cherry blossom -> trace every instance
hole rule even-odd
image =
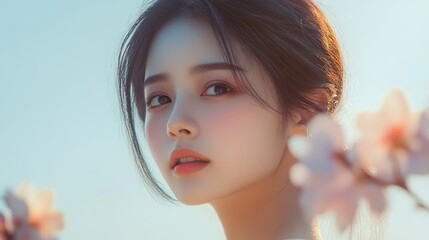
[[[336,213],[338,228],[343,231],[352,224],[359,204],[360,199],[365,198],[373,210],[380,213],[384,211],[386,204],[383,186],[368,182],[364,172],[358,168],[357,161],[354,157],[353,151],[346,151],[344,136],[340,127],[332,118],[327,115],[318,115],[312,119],[308,126],[309,137],[306,144],[302,144],[303,141],[292,138],[289,145],[291,151],[300,161],[292,166],[290,174],[292,183],[302,188],[300,203],[309,221],[316,215],[328,212],[332,212]],[[297,144],[299,140],[301,144]]]
[[[62,214],[53,208],[54,200],[53,193],[49,190],[43,190],[36,193],[31,193],[31,183],[26,183],[19,188],[17,192],[8,191],[4,197],[7,205],[11,211],[14,240],[32,240],[41,239],[46,240],[50,239],[61,230],[63,229],[64,224]]]
[[[421,114],[412,114],[412,113],[403,92],[396,90],[388,94],[381,108],[378,112],[368,113],[361,113],[358,117],[358,126],[361,132],[361,137],[357,144],[357,149],[359,160],[363,168],[374,176],[383,181],[394,183],[401,180],[409,174],[429,174],[429,119],[428,112]]]
[[[0,240],[5,240],[6,238],[6,220],[3,214],[1,212],[0,215]]]
[[[25,224],[17,228],[14,234],[14,240],[49,240],[53,238],[46,237],[42,237],[40,233],[34,228],[31,226],[27,224]]]
[[[405,170],[405,174],[429,174],[429,110],[427,110],[420,114],[419,117],[417,130],[414,134],[413,144],[411,148],[410,157],[409,161],[407,163]]]

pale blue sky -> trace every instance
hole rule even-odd
[[[223,234],[219,223],[210,207],[167,206],[153,199],[140,180],[130,152],[120,118],[115,81],[116,59],[121,39],[134,19],[143,8],[144,1],[85,1],[81,0],[67,1],[50,0],[28,1],[0,0],[0,193],[27,180],[34,182],[36,187],[51,188],[56,192],[57,207],[65,214],[66,227],[60,239],[222,239]],[[341,112],[342,121],[352,136],[355,113],[364,110],[376,110],[387,91],[399,87],[408,95],[411,105],[417,110],[429,105],[429,2],[424,0],[417,1],[381,0],[375,1],[319,0],[335,29],[342,46],[347,76],[344,106]],[[391,191],[391,204],[394,208],[388,229],[389,239],[415,239],[429,234],[429,213],[414,211],[408,197],[400,191]],[[413,185],[421,196],[429,203],[428,178]]]

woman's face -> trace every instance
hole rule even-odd
[[[280,129],[279,115],[255,102],[247,93],[238,90],[231,67],[239,69],[248,78],[249,82],[261,97],[273,106],[276,106],[275,98],[267,77],[253,60],[247,57],[237,48],[239,66],[231,66],[226,63],[211,28],[203,21],[188,19],[178,19],[169,23],[158,33],[151,46],[146,67],[145,96],[148,105],[145,122],[145,135],[152,154],[166,181],[177,198],[182,202],[189,205],[213,202],[248,188],[272,175],[281,162],[287,141]],[[170,164],[170,156],[173,150],[187,148],[199,153],[209,161],[202,165],[196,164],[184,165],[180,168],[173,168]]]

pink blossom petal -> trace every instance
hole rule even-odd
[[[354,185],[354,176],[350,170],[338,165],[336,165],[334,176],[332,178],[329,185],[332,191],[340,191],[338,190],[348,189]]]
[[[308,182],[310,174],[311,174],[306,166],[302,164],[298,163],[295,164],[291,166],[289,177],[290,175],[291,182],[296,186],[302,186]]]
[[[395,90],[388,94],[379,112],[362,114],[358,118],[358,125],[362,133],[362,137],[357,146],[357,150],[360,161],[364,168],[380,179],[391,182],[398,178],[402,174],[406,172],[407,164],[412,159],[415,154],[415,150],[422,142],[417,140],[414,135],[417,127],[417,121],[414,115],[412,115],[405,96],[401,91]]]
[[[311,175],[310,179],[306,184],[300,197],[300,203],[301,207],[304,211],[305,217],[306,215],[307,220],[311,221],[313,217],[319,214],[322,214],[329,210],[329,206],[332,201],[335,200],[334,193],[332,193],[326,188],[328,180],[325,178],[318,176]]]
[[[369,183],[367,184],[366,184],[363,190],[364,192],[363,194],[367,200],[369,204],[370,208],[373,213],[380,214],[385,212],[387,206],[385,193],[383,188],[374,184]]]
[[[311,222],[312,220],[320,211],[316,210],[324,207],[323,206],[321,207],[317,205],[321,203],[317,201],[315,201],[317,195],[317,190],[311,191],[304,189],[300,196],[300,200],[299,200],[301,208],[303,211],[306,218],[308,222]],[[323,209],[322,209],[322,213],[323,211]]]
[[[384,131],[388,131],[390,126],[386,126],[382,114],[368,114],[361,117],[361,127],[365,132],[363,141],[350,151],[345,151],[345,138],[339,125],[329,115],[319,115],[312,119],[308,125],[308,150],[301,152],[292,150],[294,144],[290,144],[291,150],[298,158],[302,158],[300,162],[292,166],[290,174],[292,183],[303,188],[300,200],[300,204],[308,220],[312,219],[315,215],[333,211],[337,217],[337,222],[340,230],[343,231],[353,223],[359,202],[362,197],[367,198],[372,209],[377,212],[382,212],[386,208],[384,193],[379,189],[369,187],[363,182],[358,182],[355,175],[360,169],[359,165],[363,163],[366,170],[373,170],[377,177],[384,178],[389,178],[393,181],[392,176],[396,177],[397,173],[404,168],[408,155],[400,151],[392,150],[389,145],[379,139],[383,137]],[[399,99],[398,110],[388,102],[384,104],[385,116],[389,115],[389,110],[404,113],[408,112],[406,102]],[[398,168],[385,167],[395,161],[398,165]],[[392,113],[393,118],[401,118]]]
[[[324,114],[320,114],[313,118],[310,122],[308,126],[309,138],[309,150],[307,155],[301,160],[311,171],[316,172],[326,172],[328,173],[333,171],[334,161],[334,157],[336,153],[343,151],[345,145],[344,142],[344,137],[341,129],[339,125],[329,116]]]
[[[405,174],[425,174],[423,175],[429,174],[429,141],[425,141],[419,149],[419,150],[412,153],[411,154],[409,162],[408,162],[405,170]]]
[[[44,214],[50,211],[53,207],[53,200],[54,202],[53,192],[49,190],[43,190],[39,192],[38,192],[34,198],[32,200],[30,204],[31,208],[31,217],[37,219],[43,217]]]
[[[298,158],[298,160],[302,159],[309,153],[310,147],[308,139],[306,137],[298,136],[292,136],[288,141],[288,147],[290,151],[294,157]]]
[[[341,171],[337,171],[335,174],[329,175],[311,174],[307,179],[304,185],[303,192],[300,199],[300,203],[305,212],[305,214],[308,220],[311,220],[311,218],[318,214],[322,214],[328,211],[333,211],[333,203],[340,202],[342,201],[344,192],[348,190],[352,186],[353,182],[353,175],[343,169]]]
[[[43,220],[42,220],[38,226],[38,230],[39,229],[41,233],[49,235],[55,234],[64,229],[64,223],[62,214],[58,212],[49,212],[49,213],[45,215]]]
[[[418,131],[421,135],[423,139],[429,140],[429,109],[422,113],[420,118]]]
[[[364,170],[372,175],[377,178],[384,181],[393,183],[399,177],[398,175],[405,166],[408,156],[406,152],[402,150],[394,151],[387,145],[380,144],[378,145],[374,143],[363,141],[357,144],[361,166]]]
[[[375,141],[373,144],[379,144],[385,141],[384,137],[389,136],[389,132],[394,130],[397,128],[405,130],[399,132],[404,139],[409,137],[408,135],[412,132],[413,128],[414,117],[412,115],[404,94],[401,91],[397,90],[388,94],[379,112],[371,113],[362,113],[358,115],[357,124],[362,134],[365,139]]]
[[[24,225],[24,226],[17,228],[15,232],[15,236],[14,240],[42,240],[40,235],[37,230],[36,230],[32,228],[28,225]]]
[[[0,236],[3,235],[6,231],[6,220],[3,214],[0,211]]]
[[[29,199],[29,197],[31,194],[32,187],[32,183],[30,182],[25,182],[19,187],[16,193],[16,195],[23,199]]]
[[[387,125],[403,124],[410,121],[411,112],[406,98],[403,92],[399,90],[394,90],[387,95],[380,112],[381,116],[384,120]]]
[[[28,221],[29,215],[29,210],[26,202],[22,199],[16,196],[13,192],[9,191],[8,191],[5,196],[5,200],[6,204],[9,208],[11,210],[14,224],[20,224],[25,223]]]
[[[290,176],[292,183],[302,187],[303,191],[299,201],[307,219],[310,220],[317,214],[322,214],[328,211],[336,211],[336,205],[348,204],[342,200],[346,197],[342,195],[351,187],[354,182],[353,174],[347,169],[339,165],[336,158],[338,154],[344,153],[345,145],[344,135],[339,125],[329,115],[318,115],[312,119],[308,125],[308,133],[309,133],[307,154],[303,154],[299,153],[295,155],[302,158],[300,162],[292,167]]]
[[[343,232],[350,226],[352,225],[355,217],[356,211],[358,206],[358,202],[356,198],[350,197],[349,201],[344,201],[337,203],[336,210],[336,215],[337,225],[340,231]]]
[[[312,191],[304,191],[301,196],[300,201],[301,206],[307,219],[307,220],[311,221],[316,215],[325,213],[329,212],[333,212],[336,216],[338,226],[341,231],[343,231],[352,224],[354,219],[357,208],[358,199],[356,195],[353,191],[353,189],[332,193],[327,193],[320,190],[312,189]]]
[[[54,199],[53,192],[49,190],[43,190],[39,192],[31,192],[31,183],[22,184],[16,194],[9,191],[5,197],[6,202],[8,206],[12,211],[13,223],[10,227],[11,230],[13,226],[15,234],[14,240],[18,239],[25,240],[25,239],[32,240],[40,239],[46,240],[53,239],[54,235],[64,228],[63,218],[61,213],[53,209],[54,205]]]
[[[383,120],[383,118],[378,114],[365,112],[361,112],[357,117],[357,126],[364,137],[368,139],[375,139],[381,135],[385,130],[387,126]]]
[[[345,144],[344,136],[342,130],[340,126],[331,116],[324,114],[319,114],[311,120],[308,126],[308,130],[310,135],[311,135],[314,142],[324,142],[324,140],[329,139],[329,145],[331,146],[329,149],[341,150],[344,149],[344,142]]]
[[[414,141],[410,143],[411,153],[410,160],[406,169],[406,173],[411,174],[429,174],[429,110],[422,113],[420,117],[418,126]]]

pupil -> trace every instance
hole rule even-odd
[[[167,101],[166,97],[164,96],[163,96],[159,98],[159,103],[162,104],[166,103]]]
[[[215,86],[215,90],[214,88],[215,94],[219,94],[225,92],[224,89],[224,87],[220,86]]]

